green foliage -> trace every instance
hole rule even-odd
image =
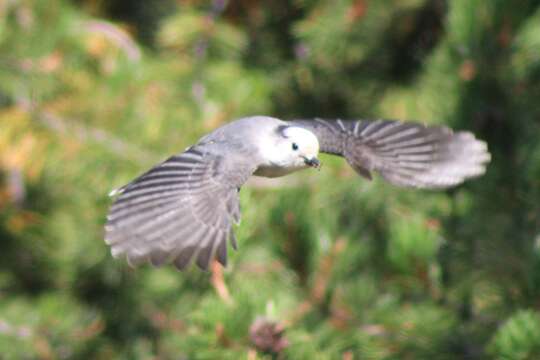
[[[190,2],[63,0],[40,1],[15,0],[0,2],[0,269],[0,353],[2,358],[265,359],[481,359],[485,358],[530,359],[540,357],[540,319],[537,310],[540,293],[540,105],[540,26],[540,2],[533,0],[401,0],[367,1],[363,0],[268,2],[232,1]],[[109,191],[128,182],[151,165],[195,142],[201,135],[236,117],[264,113],[286,118],[319,116],[333,118],[381,117],[411,119],[473,131],[488,143],[494,158],[485,176],[447,192],[408,191],[391,187],[375,175],[373,182],[360,178],[341,159],[322,155],[323,169],[245,185],[240,193],[244,221],[236,230],[240,250],[230,252],[229,268],[179,273],[169,267],[130,269],[125,262],[113,260],[102,238]],[[288,345],[276,355],[256,349],[252,327],[259,318],[285,332],[273,335]]]
[[[0,346],[4,357],[16,359],[32,357],[37,358],[74,358],[83,355],[89,345],[98,341],[98,337],[104,326],[103,321],[97,312],[78,303],[67,295],[58,293],[53,295],[45,295],[30,300],[20,296],[16,296],[3,300],[0,304],[2,311]]]
[[[490,353],[497,358],[504,359],[537,359],[540,355],[540,315],[536,312],[528,310],[520,310],[509,318],[496,332],[489,346]]]
[[[437,252],[438,244],[435,231],[429,229],[429,225],[426,220],[417,215],[410,218],[405,217],[397,219],[390,224],[390,240],[388,245],[387,254],[389,262],[400,270],[410,272],[415,270],[415,268],[421,267],[434,260]]]

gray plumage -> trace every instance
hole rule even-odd
[[[486,143],[478,140],[469,132],[455,132],[444,126],[426,126],[416,123],[387,120],[367,121],[352,121],[315,119],[291,121],[292,125],[303,127],[313,132],[319,140],[322,152],[343,156],[357,173],[371,180],[371,171],[377,171],[389,182],[395,185],[405,187],[439,189],[461,184],[466,179],[482,175],[490,158]]]
[[[227,241],[236,249],[232,226],[240,221],[238,190],[251,175],[278,176],[318,163],[315,157],[319,147],[321,152],[343,156],[360,175],[371,179],[371,170],[380,173],[387,181],[398,186],[422,188],[443,188],[459,184],[469,178],[483,174],[490,157],[485,143],[478,140],[469,132],[453,132],[445,127],[429,127],[414,123],[384,120],[377,121],[307,120],[282,121],[274,118],[259,116],[234,121],[211,132],[181,154],[173,156],[113,193],[118,195],[110,209],[107,219],[105,239],[115,257],[125,256],[130,265],[135,266],[148,261],[156,266],[171,262],[179,269],[185,269],[193,260],[202,269],[207,269],[213,258],[225,266],[227,262]]]

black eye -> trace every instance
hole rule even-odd
[[[298,151],[298,147],[299,148],[297,144],[293,142],[292,145],[292,150],[296,151],[297,149]]]

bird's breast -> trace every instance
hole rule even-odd
[[[263,165],[258,167],[254,174],[254,175],[259,176],[272,178],[284,176],[289,174],[295,171],[300,170],[306,168],[306,166],[296,167],[283,167],[272,165]]]

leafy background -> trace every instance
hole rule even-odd
[[[540,0],[308,0],[280,1],[112,0],[5,0],[0,5],[0,352],[5,359],[242,359],[540,359]],[[488,142],[493,159],[485,176],[445,192],[399,190],[376,178],[372,183],[359,178],[340,160],[324,156],[322,172],[307,171],[272,181],[253,181],[242,190],[243,224],[237,230],[240,247],[225,270],[177,272],[169,267],[131,269],[122,261],[114,261],[102,239],[109,191],[125,183],[155,163],[195,142],[201,135],[234,118],[264,113],[284,118],[400,118],[470,130]]]

